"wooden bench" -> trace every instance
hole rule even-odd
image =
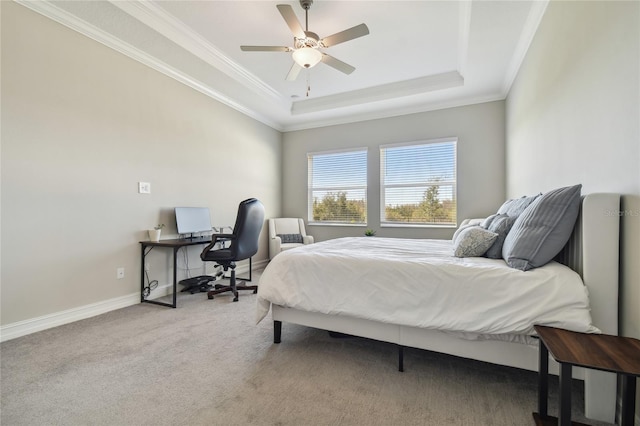
[[[636,377],[640,375],[640,340],[631,338],[602,334],[591,334],[579,333],[556,328],[536,325],[535,329],[540,339],[539,352],[539,379],[538,412],[533,414],[536,425],[553,425],[558,424],[562,426],[579,425],[571,422],[571,392],[572,366],[576,366],[617,373],[621,379],[622,387],[622,405],[620,421],[620,426],[634,426],[635,411]],[[560,380],[559,411],[558,418],[547,415],[548,391],[548,360],[549,353],[560,365]]]

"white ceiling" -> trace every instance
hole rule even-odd
[[[363,0],[341,1],[316,0],[309,11],[309,29],[322,38],[362,23],[369,27],[369,35],[327,48],[325,52],[355,67],[353,74],[346,75],[322,63],[301,73],[294,82],[284,80],[292,64],[291,52],[242,52],[239,45],[293,46],[293,37],[276,4],[291,4],[303,28],[305,24],[305,14],[298,1],[52,1],[18,1],[25,5],[132,57],[278,130],[285,131],[419,112],[505,98],[547,5],[547,1],[532,0],[494,1],[369,1]]]

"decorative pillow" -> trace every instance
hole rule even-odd
[[[459,227],[454,233],[452,237],[452,241],[454,244],[456,240],[460,233],[466,228],[474,226],[478,226],[486,219],[480,218],[475,218],[473,219],[466,219],[462,221]]]
[[[524,271],[545,265],[555,257],[562,249],[568,240],[573,230],[579,211],[581,199],[580,193],[581,185],[561,188],[546,193],[538,198],[517,218],[505,240],[502,251],[502,256],[509,266]]]
[[[498,234],[487,230],[479,226],[470,226],[461,231],[456,241],[454,241],[454,255],[457,257],[481,257],[493,243],[498,236]]]
[[[498,214],[506,214],[509,216],[518,216],[542,194],[538,194],[533,196],[524,196],[520,198],[507,200],[497,211]]]
[[[303,238],[301,234],[277,234],[277,236],[281,238],[281,242],[284,243],[298,243],[302,244],[303,242]]]
[[[502,259],[502,247],[507,236],[517,218],[506,214],[503,214],[494,219],[487,229],[490,231],[498,234],[498,236],[490,248],[486,251],[485,255],[487,258],[498,259]]]
[[[462,224],[454,233],[452,237],[452,241],[455,245],[455,243],[458,238],[460,234],[463,230],[473,226],[479,226],[477,225],[473,225],[468,223],[466,224]]]
[[[488,216],[480,225],[481,226],[485,229],[489,229],[490,226],[493,221],[497,218],[501,216],[506,216],[506,214],[502,215],[498,213]]]

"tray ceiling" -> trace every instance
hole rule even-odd
[[[355,71],[348,76],[322,63],[301,72],[295,81],[284,80],[293,62],[289,52],[242,52],[239,45],[293,46],[293,37],[276,4],[290,4],[304,28],[305,15],[299,1],[18,1],[24,5],[160,71],[278,130],[285,131],[399,115],[496,100],[505,98],[547,5],[547,1],[363,1],[315,1],[308,12],[308,27],[322,38],[362,23],[368,26],[370,34],[324,49],[326,53],[355,67]]]

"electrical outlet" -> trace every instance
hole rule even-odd
[[[120,267],[118,268],[117,269],[117,279],[123,279],[125,276],[125,269],[124,267]]]

